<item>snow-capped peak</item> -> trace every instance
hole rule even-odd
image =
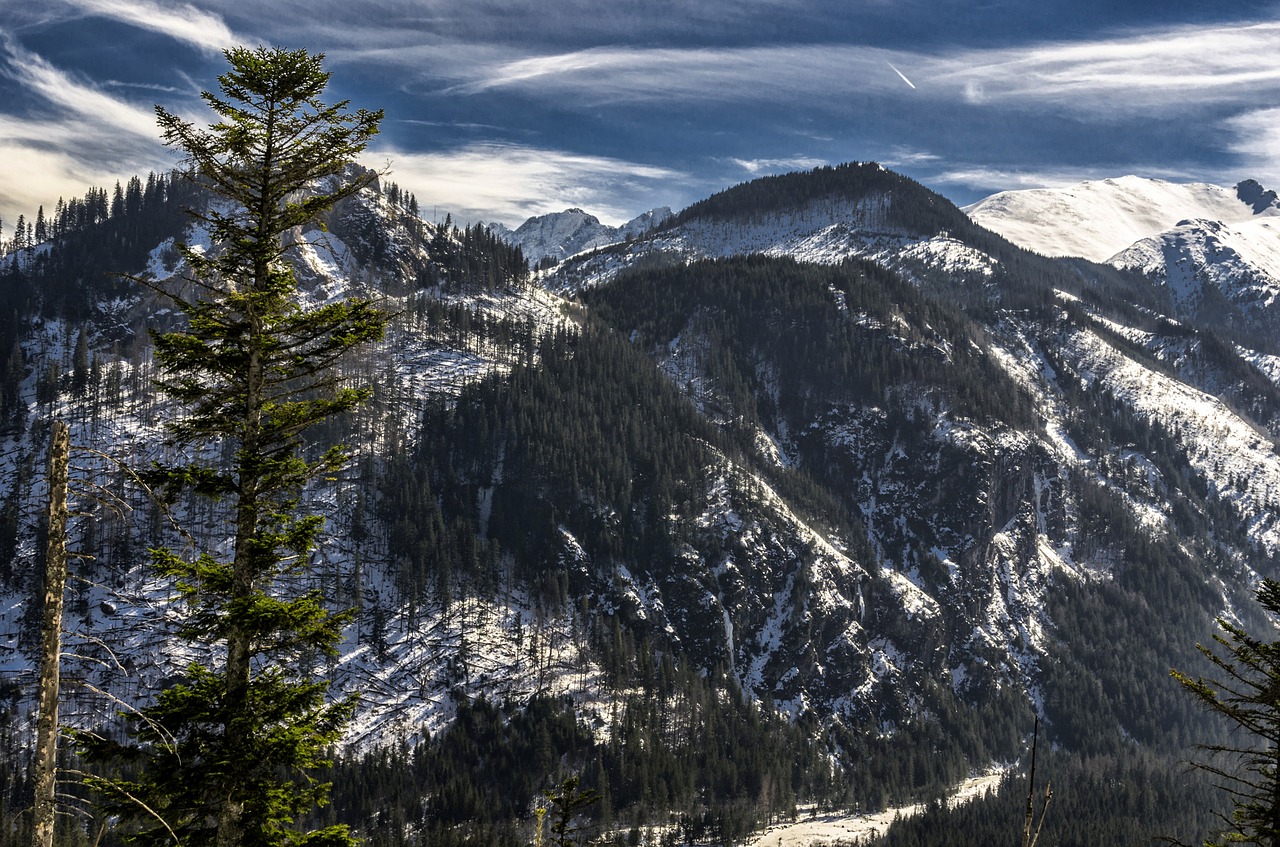
[[[1048,256],[1079,256],[1101,263],[1143,238],[1153,237],[1189,219],[1204,219],[1235,224],[1262,214],[1277,214],[1275,193],[1265,191],[1259,183],[1249,180],[1230,188],[1204,183],[1178,183],[1129,175],[1114,179],[1083,182],[1072,186],[1000,192],[963,209],[976,222],[999,233],[1022,246]]]
[[[1138,241],[1107,260],[1114,266],[1135,269],[1167,285],[1178,307],[1194,308],[1202,296],[1206,286],[1217,289],[1227,300],[1239,304],[1252,303],[1257,307],[1269,308],[1280,294],[1280,217],[1266,215],[1230,224],[1209,220],[1187,220],[1164,232]]]
[[[548,257],[559,261],[577,253],[621,241],[640,234],[662,223],[672,216],[670,207],[661,207],[643,213],[619,227],[604,224],[596,217],[579,208],[571,208],[561,212],[531,217],[513,231],[499,224],[490,225],[489,229],[500,237],[520,247],[532,265]]]

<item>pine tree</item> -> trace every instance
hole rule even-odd
[[[72,391],[77,397],[83,397],[89,385],[90,373],[90,360],[88,350],[88,343],[86,330],[82,327],[77,336],[73,354]]]
[[[125,192],[124,199],[124,211],[127,216],[135,216],[141,212],[143,204],[143,193],[142,184],[140,178],[135,175],[129,179]]]
[[[350,845],[353,840],[344,826],[298,833],[293,822],[327,799],[328,786],[312,776],[354,709],[352,700],[329,701],[326,683],[311,671],[317,657],[332,654],[350,614],[327,611],[318,592],[290,593],[322,529],[322,517],[303,513],[300,500],[306,482],[338,471],[346,456],[339,446],[312,457],[303,450],[303,431],[364,401],[368,391],[342,386],[334,368],[344,353],[382,335],[386,317],[371,301],[356,298],[316,307],[299,307],[283,235],[369,184],[374,175],[348,181],[347,166],[376,132],[382,113],[322,103],[329,77],[319,56],[300,50],[234,48],[225,53],[231,69],[218,78],[219,92],[202,94],[221,122],[202,129],[157,106],[164,141],[186,152],[189,174],[222,198],[194,216],[208,229],[216,249],[206,253],[182,249],[190,273],[184,289],[163,282],[153,286],[186,314],[186,329],[153,335],[161,389],[185,408],[168,426],[170,440],[187,456],[233,454],[230,467],[198,461],[154,467],[148,474],[156,490],[173,499],[186,490],[230,503],[232,550],[185,558],[165,548],[153,551],[154,565],[177,584],[185,614],[182,636],[216,649],[214,662],[190,665],[184,682],[166,690],[132,722],[132,755],[142,755],[141,775],[132,781],[98,782],[112,811],[131,820],[140,843],[261,847],[289,844]],[[86,738],[86,752],[105,756],[117,751],[106,740]]]
[[[592,789],[578,790],[579,780],[578,776],[570,776],[555,790],[549,790],[542,792],[549,806],[538,808],[535,836],[535,844],[542,846],[541,828],[546,812],[551,812],[550,841],[551,847],[573,847],[588,840],[580,837],[585,826],[578,819],[581,812],[599,801],[600,794]]]
[[[1223,656],[1210,647],[1196,645],[1221,673],[1221,679],[1192,678],[1174,669],[1172,676],[1209,710],[1226,718],[1232,726],[1245,732],[1231,743],[1201,745],[1214,759],[1195,763],[1197,767],[1214,775],[1233,798],[1234,810],[1230,818],[1224,818],[1230,829],[1220,842],[1207,841],[1208,847],[1230,844],[1280,845],[1280,641],[1263,641],[1223,618],[1217,621],[1223,633],[1214,635],[1214,641],[1226,652]],[[1280,621],[1280,582],[1264,578],[1255,595],[1273,626]]]

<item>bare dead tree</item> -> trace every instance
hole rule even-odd
[[[1038,730],[1039,720],[1037,715],[1034,722],[1032,754],[1022,840],[1022,847],[1035,847],[1039,839],[1048,805],[1052,797],[1051,784],[1046,782],[1043,800],[1039,816],[1039,822],[1035,823],[1035,810],[1034,806],[1036,759],[1038,743]]]
[[[41,646],[41,663],[38,690],[38,710],[35,767],[35,786],[33,847],[52,847],[56,809],[56,771],[60,674],[61,631],[67,567],[66,529],[68,518],[69,456],[70,446],[68,425],[61,421],[54,421],[51,430],[49,484],[48,539],[46,545],[46,571]]]

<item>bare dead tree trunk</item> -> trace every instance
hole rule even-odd
[[[1051,785],[1047,783],[1046,786],[1038,824],[1035,823],[1034,794],[1039,719],[1037,714],[1034,725],[1032,756],[1028,787],[1022,842],[1023,847],[1036,847],[1044,820],[1048,805],[1052,796]]]
[[[52,847],[54,833],[61,634],[65,583],[67,575],[66,525],[68,519],[69,431],[65,422],[53,421],[51,433],[49,487],[48,536],[46,547],[46,572],[42,632],[42,647],[38,696],[38,710],[35,767],[35,786],[33,847]]]

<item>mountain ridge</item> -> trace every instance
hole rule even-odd
[[[485,225],[494,234],[521,248],[531,265],[553,264],[580,252],[626,240],[663,224],[672,214],[670,207],[660,207],[644,212],[627,222],[616,227],[601,223],[599,219],[579,208],[571,208],[561,212],[530,217],[514,230],[497,223]]]
[[[357,617],[336,663],[315,667],[364,702],[346,742],[363,769],[401,744],[426,759],[535,720],[550,750],[507,765],[512,780],[550,779],[559,761],[607,788],[611,813],[651,821],[680,808],[688,827],[710,815],[809,798],[869,805],[920,793],[1023,751],[1034,715],[1060,750],[1106,756],[1133,744],[1166,756],[1204,735],[1199,713],[1167,685],[1167,667],[1197,668],[1194,644],[1226,609],[1248,617],[1249,586],[1280,554],[1274,445],[1280,433],[1280,388],[1254,366],[1263,356],[1212,325],[1169,318],[1159,280],[1101,265],[1040,258],[983,229],[927,188],[867,162],[739,185],[646,231],[531,274],[524,254],[489,228],[427,225],[375,185],[337,208],[321,229],[298,232],[294,250],[305,296],[322,300],[352,289],[377,294],[397,314],[384,343],[348,365],[343,378],[373,385],[373,401],[328,434],[353,444],[352,472],[308,491],[333,526],[305,581]],[[51,415],[69,416],[79,441],[109,445],[135,465],[163,446],[164,402],[150,392],[146,328],[164,317],[113,281],[62,277],[64,265],[125,225],[108,217],[70,232],[27,266],[8,263],[5,292],[29,292],[15,307],[15,357],[4,363],[4,471],[0,478],[0,627],[16,648],[5,660],[15,679],[30,671],[30,616],[38,589],[40,455]],[[136,625],[164,595],[135,554],[168,530],[111,465],[94,460],[81,469],[136,506],[131,514],[100,513],[74,530],[96,559],[82,561],[72,607],[84,657],[76,670],[102,690],[137,698],[180,671],[183,658],[162,652],[162,631]],[[806,772],[768,772],[781,792],[770,801],[748,773],[721,794],[654,757],[676,750],[689,773],[709,774],[728,725],[741,729],[734,750],[769,749]],[[440,834],[485,810],[423,776],[415,826]],[[69,703],[70,720],[89,724],[111,710],[84,690]],[[138,261],[158,274],[182,271],[161,239]],[[217,549],[218,509],[179,514]],[[484,755],[449,770],[480,781]],[[130,659],[118,668],[95,638]]]
[[[1230,189],[1206,183],[1178,183],[1129,175],[1124,177],[1083,182],[1060,188],[1024,189],[997,193],[962,209],[977,222],[1008,237],[1013,241],[1046,256],[1079,256],[1097,262],[1105,262],[1140,239],[1155,236],[1187,219],[1200,218],[1235,224],[1261,214],[1278,214],[1273,192],[1266,192],[1256,181],[1245,180]]]

